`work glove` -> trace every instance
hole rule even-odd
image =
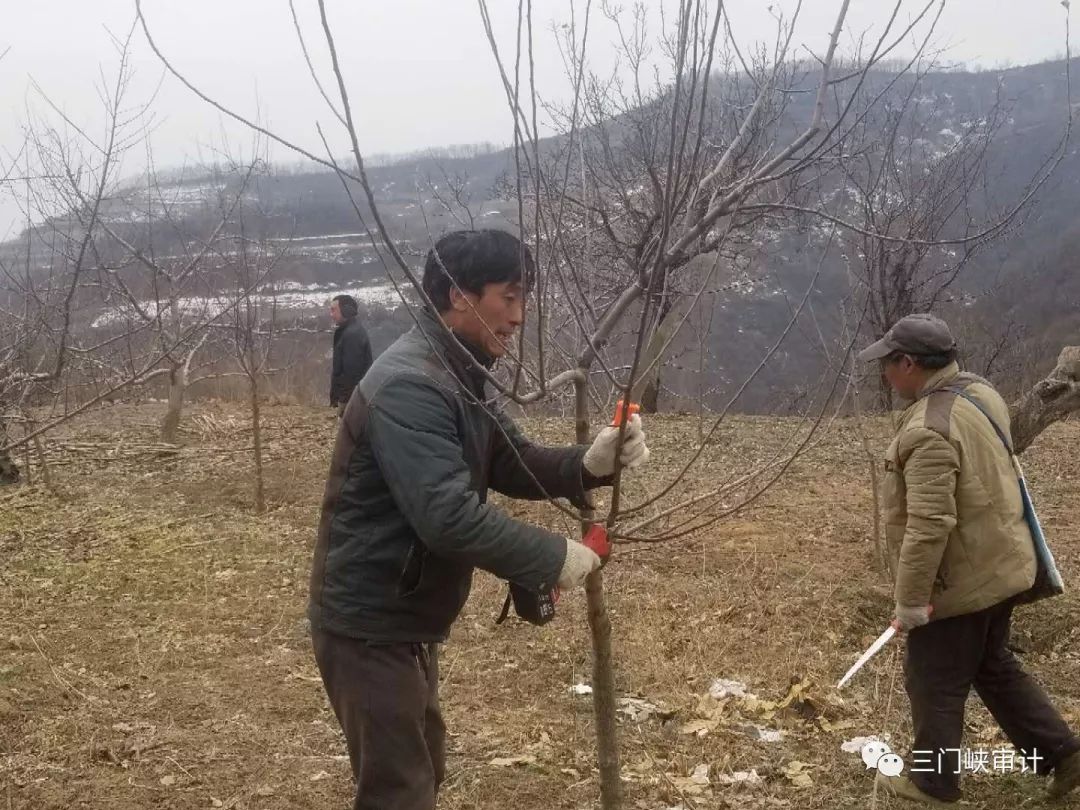
[[[925,625],[929,622],[930,614],[930,606],[907,606],[897,603],[895,606],[895,623],[899,625],[898,629],[903,630],[908,630]]]
[[[565,560],[557,582],[560,591],[582,586],[587,576],[601,566],[601,560],[599,556],[583,544],[574,540],[567,539]]]
[[[615,470],[615,454],[620,428],[616,426],[609,426],[602,429],[584,456],[583,465],[591,475],[600,478],[612,475]],[[635,414],[627,421],[624,442],[621,449],[621,461],[623,466],[629,469],[635,469],[643,465],[649,458],[649,451],[645,443],[645,435],[639,415]]]

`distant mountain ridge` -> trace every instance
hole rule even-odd
[[[1056,174],[1037,194],[1022,230],[977,258],[961,277],[953,302],[941,308],[971,343],[999,341],[1002,330],[1011,330],[1012,367],[1004,360],[989,372],[1009,377],[1024,369],[1034,374],[1052,362],[1061,344],[1080,340],[1080,220],[1075,216],[1080,200],[1080,158],[1072,141]],[[408,326],[409,318],[391,314],[397,294],[387,285],[386,269],[334,173],[292,170],[258,178],[248,193],[258,204],[246,207],[248,235],[289,244],[288,257],[277,274],[281,293],[288,292],[296,309],[314,308],[335,292],[349,290],[365,300],[367,310],[379,309],[377,347]],[[1002,200],[1017,198],[1062,137],[1066,108],[1064,63],[1053,62],[998,71],[934,73],[923,79],[922,91],[933,116],[934,146],[947,146],[959,126],[983,114],[1000,98],[1010,111],[994,150],[995,174],[986,179],[991,195]],[[405,252],[419,267],[434,235],[458,227],[514,227],[517,203],[494,192],[515,171],[512,152],[484,145],[471,154],[414,156],[368,169],[382,217]],[[762,249],[754,261],[753,282],[716,296],[708,349],[709,387],[719,399],[753,369],[764,350],[781,331],[820,259],[813,234],[789,233]],[[766,370],[742,406],[751,410],[784,410],[815,385],[826,365],[815,334],[801,326]],[[203,176],[174,183],[163,191],[174,214],[196,233],[212,221],[212,204],[224,182]],[[812,299],[823,335],[832,340],[841,331],[835,304],[847,292],[846,274],[838,261],[824,267]],[[665,385],[689,398],[703,385],[693,377],[700,363],[688,341],[682,342],[665,375]],[[103,217],[119,226],[133,226],[154,206],[138,188],[109,202]],[[787,114],[793,127],[805,119],[810,97],[794,101]],[[441,211],[437,198],[454,192],[471,210]],[[359,188],[353,191],[367,226],[374,225]],[[155,249],[163,256],[171,249],[167,234],[155,237]],[[0,246],[7,255],[21,249],[22,239]]]

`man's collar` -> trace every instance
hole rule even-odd
[[[483,349],[455,332],[454,335],[461,344],[469,353],[476,362],[486,370],[490,370],[494,365],[497,360]]]
[[[953,361],[943,368],[939,370],[929,377],[919,393],[917,399],[921,399],[933,391],[945,385],[958,375],[960,374],[959,362]]]
[[[417,316],[418,327],[428,338],[436,346],[463,371],[468,373],[481,390],[486,377],[486,371],[492,369],[496,359],[479,347],[456,333],[451,333],[438,316],[425,307]]]

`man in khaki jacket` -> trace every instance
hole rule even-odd
[[[895,583],[896,625],[909,632],[905,665],[906,688],[912,705],[914,740],[907,776],[877,777],[888,793],[933,805],[958,800],[965,703],[972,685],[1015,747],[1037,773],[1055,772],[1049,793],[1060,797],[1080,784],[1080,742],[1037,684],[1022,668],[1008,647],[1010,616],[1018,598],[1033,586],[1037,563],[1012,456],[990,419],[1009,437],[1009,407],[987,381],[958,369],[956,344],[946,323],[930,315],[910,315],[897,322],[884,337],[859,354],[862,361],[880,361],[883,375],[901,397],[912,402],[902,415],[897,433],[887,452],[885,492],[886,534]]]

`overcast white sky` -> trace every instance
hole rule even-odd
[[[475,0],[326,0],[365,152],[403,152],[431,146],[484,141],[507,143],[512,139],[511,122]],[[208,94],[316,152],[322,152],[314,122],[330,130],[333,119],[313,85],[296,38],[287,0],[143,0],[143,7],[158,44],[179,69]],[[102,129],[97,85],[116,74],[117,56],[108,32],[123,37],[134,20],[134,0],[0,0],[0,78],[0,168],[21,145],[29,109],[50,113],[31,87],[32,79],[67,115],[92,132]],[[1059,0],[948,0],[937,40],[953,61],[992,66],[1040,61],[1063,54],[1065,10]],[[239,146],[251,137],[204,104],[172,78],[166,76],[153,107],[157,120],[151,143],[159,167],[197,160],[226,136]],[[563,94],[562,66],[549,28],[569,19],[569,0],[533,0],[538,90],[553,98]],[[796,0],[727,0],[738,41],[772,40],[773,24],[768,8],[794,10]],[[841,0],[804,0],[795,42],[820,54]],[[132,105],[148,100],[164,71],[139,31],[135,32],[133,54],[135,78],[128,95]],[[880,30],[888,0],[853,0],[844,42],[848,44],[862,32]],[[321,69],[329,65],[314,0],[295,0],[310,51]],[[512,55],[517,4],[508,0],[489,0],[502,48]],[[596,24],[590,49],[598,64],[610,65],[614,31]],[[0,200],[0,240],[9,231],[12,207]],[[138,172],[142,152],[130,156],[124,169]],[[908,0],[906,18],[926,1]],[[335,137],[335,152],[345,152],[343,139]],[[278,148],[274,159],[292,159]]]

